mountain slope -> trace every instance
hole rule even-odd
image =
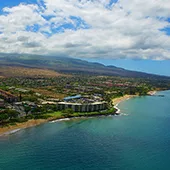
[[[54,70],[58,72],[67,73],[87,74],[102,75],[116,76],[127,77],[131,77],[152,78],[168,78],[170,77],[156,75],[152,74],[142,73],[144,72],[131,71],[120,68],[113,66],[106,66],[102,64],[89,62],[84,60],[77,59],[64,57],[46,56],[33,55],[23,54],[2,54],[1,52],[0,57],[0,66],[15,66],[35,68],[42,68]]]

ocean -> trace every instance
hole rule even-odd
[[[164,97],[156,96],[137,97],[120,103],[118,107],[120,108],[122,114],[119,116],[115,116],[92,118],[77,119],[52,123],[46,123],[39,126],[21,130],[11,135],[0,137],[0,170],[45,170],[49,169],[54,170],[170,170],[170,91],[164,91],[162,92],[158,92],[157,95],[164,95]]]

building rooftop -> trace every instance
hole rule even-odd
[[[83,105],[81,103],[77,103],[65,102],[58,102],[58,104],[73,105]]]
[[[108,103],[104,101],[100,101],[102,102],[98,102],[86,103],[79,103],[65,102],[58,102],[58,104],[72,105],[85,105],[83,104],[88,105],[94,105]]]
[[[64,100],[68,101],[69,100],[75,99],[79,99],[83,96],[79,95],[74,95],[76,96],[69,96],[64,98]]]

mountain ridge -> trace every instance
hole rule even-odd
[[[59,72],[66,73],[81,74],[100,75],[113,76],[141,78],[166,78],[170,79],[170,77],[166,76],[159,75],[147,73],[136,71],[126,70],[126,69],[110,65],[111,66],[106,66],[103,64],[95,62],[90,62],[85,60],[66,57],[50,56],[37,55],[27,54],[12,54],[0,53],[0,66],[17,66],[33,68],[41,68],[53,70]]]

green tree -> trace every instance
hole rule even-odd
[[[63,109],[62,115],[65,117],[69,117],[74,113],[73,109],[69,108],[68,108],[64,110]]]
[[[9,118],[8,115],[9,114],[4,113],[6,114],[0,114],[0,123],[1,123]]]
[[[19,113],[17,111],[9,109],[9,110],[6,111],[9,118],[9,119],[16,118],[18,117]]]
[[[31,107],[27,105],[24,106],[24,108],[26,113],[26,117],[28,114],[30,110],[31,112]]]

